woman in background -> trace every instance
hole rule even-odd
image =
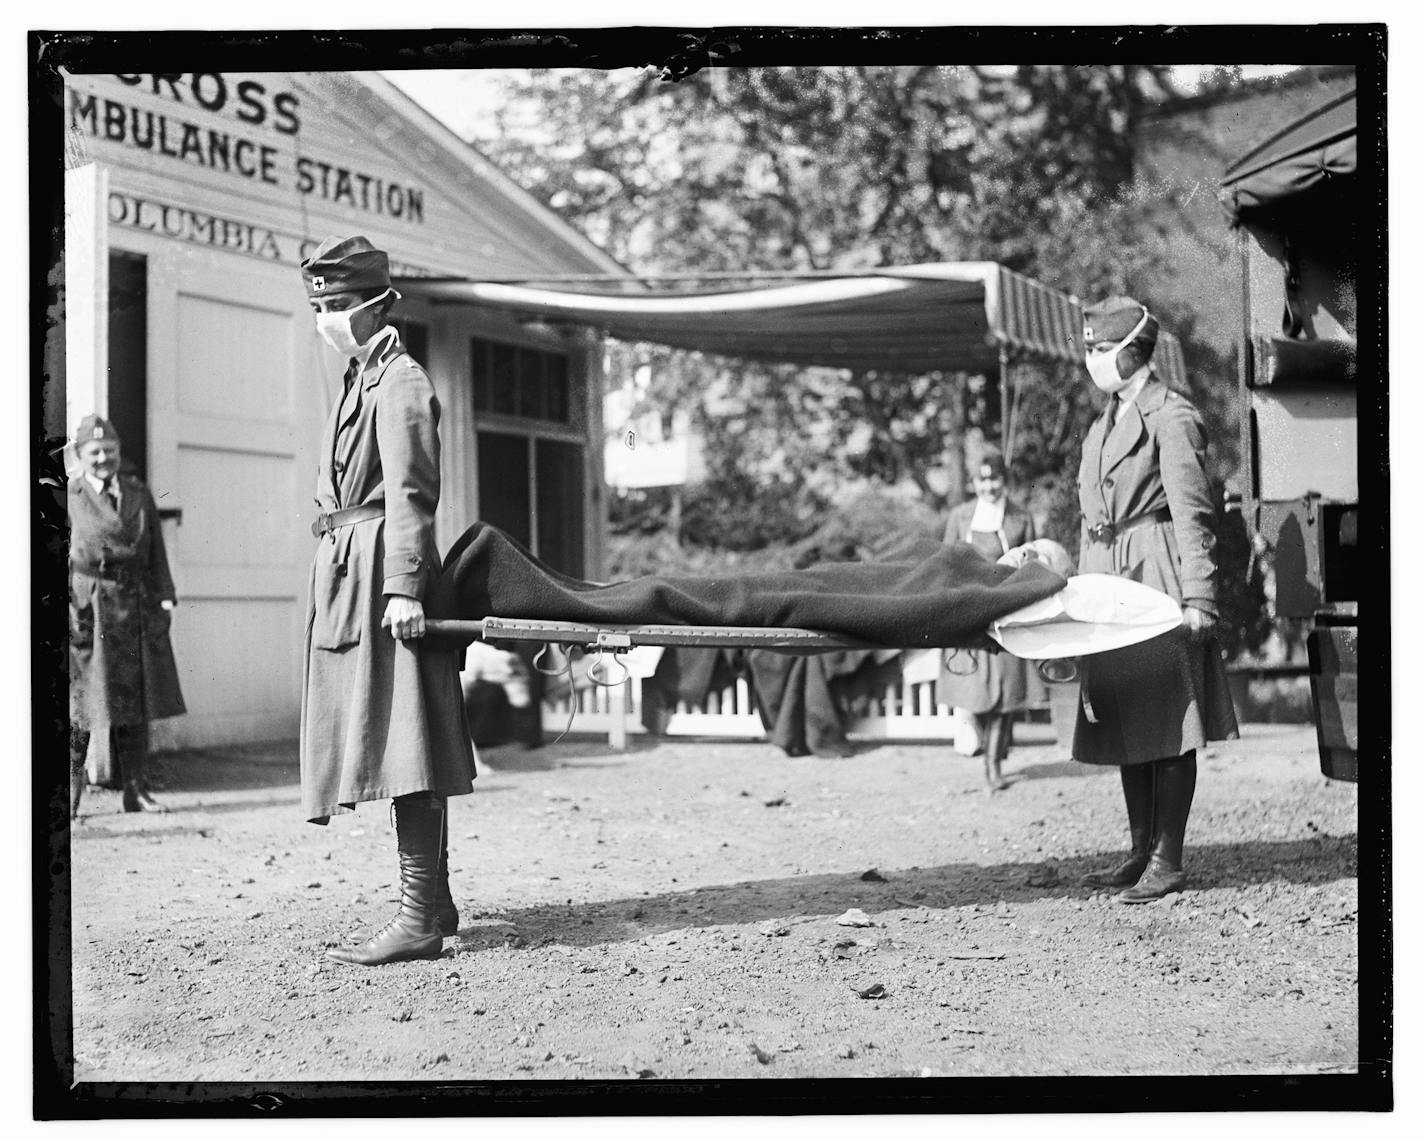
[[[1007,788],[1001,768],[1009,750],[1013,713],[1045,700],[1042,683],[1027,663],[1005,652],[957,651],[941,669],[940,686],[943,702],[973,717],[983,749],[985,782],[991,792]],[[992,560],[998,560],[1011,549],[1038,538],[1034,519],[1006,495],[1006,465],[999,450],[987,448],[975,469],[973,484],[975,497],[950,511],[942,541],[968,543]],[[961,662],[974,668],[963,672],[957,668]]]

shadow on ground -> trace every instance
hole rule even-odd
[[[187,793],[224,792],[298,785],[301,777],[295,742],[271,745],[173,751],[154,755],[149,761],[149,778],[154,790]]]
[[[456,954],[478,953],[517,939],[521,945],[586,946],[699,927],[748,924],[797,916],[834,916],[856,907],[872,916],[881,912],[922,906],[934,909],[1008,905],[1051,899],[1087,898],[1095,892],[1080,885],[1081,876],[1091,869],[1117,863],[1121,851],[1095,853],[1055,862],[1013,862],[987,866],[965,863],[881,872],[885,882],[863,880],[860,873],[815,875],[705,887],[688,891],[570,905],[549,904],[503,911],[481,923],[476,916],[462,922]],[[1204,845],[1190,849],[1188,866],[1193,890],[1285,881],[1300,884],[1322,883],[1356,875],[1356,837],[1325,835],[1304,840]],[[984,940],[993,940],[993,923],[985,923]],[[985,920],[1008,916],[986,912]]]
[[[1011,754],[1004,770],[1005,777],[1012,783],[1022,780],[1036,780],[1062,778],[1093,778],[1111,776],[1116,777],[1118,771],[1115,767],[1090,765],[1071,760],[1032,763],[1015,768]]]

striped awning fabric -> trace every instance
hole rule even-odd
[[[524,319],[591,327],[615,339],[648,342],[750,360],[852,369],[915,373],[942,371],[997,372],[1002,348],[1009,358],[1078,363],[1083,360],[1081,307],[1075,298],[991,261],[923,264],[746,288],[667,293],[611,291],[629,284],[543,287],[468,279],[421,277],[398,278],[395,286],[405,294],[505,311]],[[1180,347],[1168,333],[1158,343],[1165,379],[1181,381]]]

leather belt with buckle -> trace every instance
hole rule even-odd
[[[312,534],[319,538],[340,528],[384,516],[385,508],[383,499],[347,508],[339,509],[333,512],[318,514],[311,526]]]
[[[1096,524],[1087,529],[1088,537],[1093,541],[1110,545],[1118,535],[1140,527],[1158,523],[1170,522],[1172,518],[1169,508],[1160,508],[1152,512],[1115,523],[1107,522]]]

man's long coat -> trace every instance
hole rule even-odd
[[[176,598],[155,502],[145,484],[132,474],[120,474],[118,509],[82,475],[68,481],[67,502],[71,531],[69,564],[70,670],[70,717],[73,728],[90,732],[120,725],[136,725],[184,713],[185,708],[169,637],[171,614],[160,605]]]
[[[1115,574],[1155,587],[1182,603],[1216,615],[1215,506],[1205,466],[1207,438],[1200,414],[1190,402],[1153,376],[1110,427],[1107,410],[1093,422],[1085,439],[1079,475],[1079,498],[1083,519],[1078,572]],[[1192,644],[1181,628],[1142,644],[1085,659],[1073,756],[1086,763],[1123,765],[1173,757],[1214,740],[1236,738],[1238,730],[1220,650],[1214,639],[1203,645]],[[1088,528],[1100,523],[1119,524],[1166,508],[1171,519],[1129,529],[1106,543],[1091,539]]]
[[[384,515],[338,529],[317,541],[311,576],[300,734],[303,809],[308,819],[319,822],[354,803],[425,791],[446,795],[470,793],[475,771],[455,652],[427,648],[419,639],[397,642],[381,624],[389,595],[423,599],[440,568],[433,527],[440,489],[438,423],[441,409],[429,378],[388,326],[363,368],[348,367],[344,394],[333,409],[322,436],[316,497],[320,513],[383,501]]]

